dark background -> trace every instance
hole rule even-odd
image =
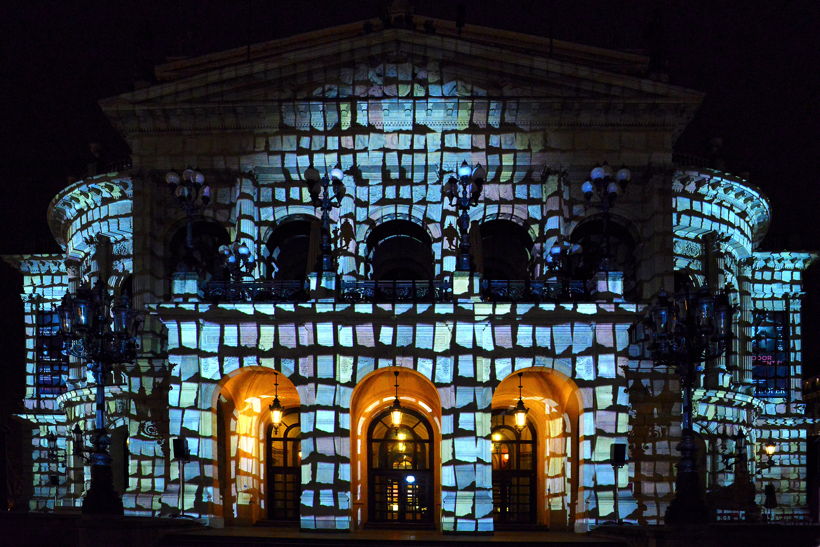
[[[820,249],[818,105],[820,101],[820,5],[815,0],[742,2],[668,0],[659,1],[519,0],[468,2],[418,0],[414,3],[418,21],[427,16],[456,21],[462,9],[465,22],[604,47],[649,53],[666,65],[671,83],[707,93],[697,116],[677,144],[675,151],[705,156],[707,140],[718,135],[724,139],[722,154],[730,171],[744,174],[772,200],[773,223],[762,249]],[[88,160],[88,141],[102,141],[110,157],[127,157],[129,149],[108,124],[96,101],[131,90],[135,81],[152,79],[152,67],[170,57],[202,54],[379,16],[387,3],[381,0],[335,1],[177,1],[135,0],[68,2],[34,0],[6,10],[1,26],[2,52],[0,78],[2,157],[0,164],[0,254],[58,251],[45,221],[48,203],[70,175],[81,175]],[[0,362],[4,374],[0,391],[0,419],[19,407],[23,392],[23,336],[20,276],[4,263],[0,267]],[[820,348],[820,276],[816,265],[809,276],[809,295],[804,304],[805,375],[819,372]]]

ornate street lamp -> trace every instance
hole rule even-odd
[[[395,386],[395,398],[390,410],[391,423],[397,432],[402,423],[403,409],[400,403],[398,393],[398,386],[399,388],[398,380],[399,372],[394,370]]]
[[[91,485],[83,501],[82,512],[88,514],[123,514],[122,500],[114,490],[110,455],[108,449],[111,441],[106,428],[106,413],[105,390],[107,377],[114,364],[134,361],[137,351],[136,333],[140,327],[136,312],[131,309],[127,296],[112,298],[102,282],[98,281],[93,288],[83,285],[77,291],[76,295],[66,294],[58,307],[61,329],[60,333],[66,353],[76,356],[87,363],[94,376],[96,386],[95,399],[96,413],[92,449],[89,460],[91,464]],[[81,433],[76,426],[73,434]]]
[[[523,373],[519,372],[518,374],[519,382],[519,398],[513,412],[515,428],[521,431],[526,427],[526,422],[528,410],[523,401],[522,392],[522,379]]]
[[[456,264],[456,271],[471,271],[470,245],[468,237],[470,222],[468,212],[470,208],[478,205],[478,201],[481,195],[486,177],[486,170],[479,163],[472,169],[465,160],[458,169],[458,178],[451,176],[445,184],[444,191],[449,201],[451,206],[456,206],[460,213],[457,223],[459,231],[459,252]]]
[[[683,390],[682,413],[682,437],[678,448],[681,454],[677,468],[675,497],[667,510],[666,519],[667,523],[686,523],[705,522],[709,514],[699,492],[699,483],[692,423],[692,392],[697,372],[698,363],[720,356],[725,352],[731,339],[731,320],[733,312],[726,290],[713,293],[708,287],[702,287],[693,293],[685,292],[671,297],[662,289],[641,324],[650,340],[649,350],[655,362],[673,366],[680,379]]]
[[[205,182],[205,177],[202,173],[190,168],[183,170],[181,177],[176,171],[169,171],[164,178],[170,190],[186,214],[187,220],[186,245],[189,250],[193,248],[193,235],[192,231],[193,221],[193,216],[210,202],[211,188]]]
[[[230,245],[223,245],[219,247],[219,252],[223,259],[227,271],[231,280],[237,282],[242,280],[243,275],[252,273],[255,264],[255,260],[251,251],[248,246],[244,243],[237,241]]]
[[[561,241],[555,243],[550,249],[546,258],[546,264],[548,273],[552,276],[563,277],[568,278],[570,274],[571,258],[582,253],[583,249],[581,245],[577,243],[570,243],[565,241]]]
[[[610,249],[609,233],[608,233],[610,214],[610,210],[614,205],[620,193],[625,191],[631,179],[631,171],[623,165],[616,173],[605,161],[602,165],[597,165],[590,171],[590,179],[583,183],[581,189],[587,204],[602,210],[603,220],[604,249],[602,261],[598,266],[599,271],[609,271]]]
[[[342,170],[338,165],[322,177],[317,169],[311,165],[304,173],[304,178],[314,207],[320,207],[322,211],[321,222],[321,257],[318,265],[321,272],[335,272],[335,266],[331,248],[330,219],[329,212],[335,207],[340,207],[341,201],[346,193],[346,188],[342,181],[344,174]],[[332,198],[330,192],[331,188],[333,193]]]
[[[277,434],[283,418],[284,409],[279,400],[278,395],[278,372],[274,371],[275,379],[275,395],[273,401],[269,406],[269,410],[271,414],[271,422],[275,434]]]

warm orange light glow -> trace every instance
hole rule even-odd
[[[406,433],[402,432],[401,432],[397,434],[397,439],[401,441],[402,441],[406,440]]]
[[[278,428],[281,424],[282,418],[282,408],[275,408],[271,410],[271,420],[274,428]]]
[[[391,412],[391,422],[393,426],[397,428],[401,425],[402,421],[402,416],[403,412],[399,409],[393,409]]]
[[[515,426],[520,429],[523,429],[526,425],[526,418],[527,414],[526,410],[518,409],[514,414]]]
[[[770,456],[774,455],[776,451],[776,445],[772,443],[769,443],[765,445],[764,449],[767,455]]]
[[[496,442],[500,441],[502,438],[501,434],[499,433],[493,433],[492,436],[492,440]]]

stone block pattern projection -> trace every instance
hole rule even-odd
[[[38,319],[84,282],[99,281],[144,314],[137,362],[116,367],[106,392],[115,479],[128,515],[187,515],[211,524],[249,524],[286,515],[305,529],[350,530],[388,513],[454,532],[488,532],[503,526],[510,506],[493,477],[507,465],[493,432],[522,398],[534,438],[527,489],[530,524],[583,531],[617,517],[636,523],[659,524],[673,495],[682,395],[674,372],[650,360],[646,340],[630,339],[630,330],[657,291],[730,286],[735,315],[732,352],[705,364],[694,395],[700,471],[705,492],[723,492],[739,479],[735,462],[747,461],[754,483],[775,485],[782,518],[806,515],[806,430],[815,422],[802,414],[800,304],[803,271],[817,258],[813,253],[755,251],[769,224],[770,203],[744,180],[715,170],[673,165],[672,146],[703,98],[700,93],[644,79],[648,58],[532,37],[435,21],[435,35],[371,23],[369,33],[357,24],[160,66],[156,86],[101,101],[102,108],[133,150],[133,168],[76,181],[55,196],[49,211],[50,226],[62,253],[4,257],[23,273],[27,385],[22,418],[32,423],[32,510],[81,505],[90,470],[69,438],[75,425],[90,433],[94,417],[94,382],[84,364],[72,358],[52,394],[38,387]],[[547,269],[547,253],[557,243],[602,240],[595,225],[616,226],[626,245],[617,268],[581,280],[581,295],[552,297],[487,292],[481,282],[559,283]],[[370,426],[394,403],[396,378],[400,404],[429,427],[430,468],[422,485],[403,463],[383,472],[404,478],[377,493]],[[342,288],[377,280],[379,244],[406,235],[424,250],[423,283],[436,282],[441,292],[423,302],[399,302],[396,294],[348,304]],[[755,389],[756,319],[761,313],[780,314],[788,330],[783,391],[763,397]],[[462,162],[487,168],[479,203],[468,210],[473,272],[454,272],[459,248],[458,211],[443,194],[443,186]],[[321,211],[313,206],[303,173],[312,165],[323,174],[339,164],[346,189],[330,212],[330,238],[335,270],[318,273]],[[633,169],[632,181],[605,218],[580,192],[591,167],[604,160]],[[211,189],[210,200],[189,217],[163,183],[167,170],[200,169]],[[221,301],[208,292],[214,283],[228,283],[215,249],[232,242],[245,244],[257,261],[237,281],[240,297]],[[507,279],[489,264],[518,244],[517,279]],[[617,475],[612,466],[612,446],[629,445],[629,462]],[[287,411],[287,426],[274,427],[268,408],[276,396]],[[569,263],[574,272],[596,270],[580,256]],[[491,222],[515,235],[492,241]],[[778,446],[772,459],[761,450],[770,441]],[[733,516],[716,502],[718,516]]]
[[[380,369],[402,367],[418,372],[436,387],[441,411],[441,520],[443,530],[492,531],[492,496],[489,423],[494,387],[513,372],[547,370],[578,393],[574,419],[560,412],[545,425],[548,464],[545,471],[550,496],[539,503],[582,522],[611,514],[615,487],[609,462],[611,443],[625,441],[628,425],[626,386],[622,368],[627,366],[628,329],[635,317],[635,304],[525,305],[498,304],[334,305],[221,305],[159,306],[158,313],[168,328],[168,348],[174,395],[170,405],[172,435],[184,435],[203,458],[186,475],[190,481],[210,481],[216,461],[213,450],[214,396],[225,376],[241,377],[242,370],[276,370],[294,382],[300,406],[303,528],[347,529],[350,525],[351,460],[361,456],[351,452],[351,425],[359,419],[349,414],[351,395],[364,378]],[[260,462],[251,457],[258,451],[258,428],[243,429],[239,417],[228,427],[224,441],[236,455],[235,484],[234,506],[222,508],[241,516],[250,504],[264,501],[242,493],[258,489]],[[256,417],[272,398],[271,375],[256,396],[262,402],[246,409]],[[185,511],[195,511],[204,498],[192,495]],[[542,399],[553,408],[561,409],[568,403],[557,395],[553,401]],[[628,491],[621,493],[622,507],[630,507]],[[587,479],[583,483],[572,477],[570,468]],[[525,357],[518,348],[531,348]]]

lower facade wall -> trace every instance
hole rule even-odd
[[[248,523],[267,518],[264,440],[275,372],[284,406],[299,409],[301,433],[300,526],[305,529],[350,530],[367,523],[366,426],[373,413],[393,403],[393,371],[401,371],[401,403],[426,415],[436,432],[434,525],[443,531],[486,532],[494,529],[492,412],[513,407],[518,397],[517,372],[523,373],[523,397],[538,433],[537,484],[538,523],[554,529],[586,530],[617,517],[636,523],[659,524],[672,497],[680,427],[680,393],[674,374],[629,353],[628,329],[638,308],[616,304],[515,306],[507,305],[388,306],[317,304],[302,306],[213,306],[188,304],[157,311],[168,330],[168,376],[132,372],[117,393],[109,394],[110,426],[127,428],[127,479],[123,500],[128,514],[159,516],[183,513],[215,524]],[[735,479],[725,456],[735,448],[720,441],[742,429],[750,441],[746,454],[761,504],[762,481],[775,481],[781,513],[805,513],[805,431],[799,426],[762,421],[753,398],[706,391],[696,396],[699,431],[705,445],[705,489],[727,486]],[[79,506],[89,474],[68,440],[72,424],[94,417],[89,388],[62,397],[63,415],[26,415],[39,426],[34,435],[34,493],[29,506],[36,510],[54,509],[55,493],[58,505]],[[50,484],[47,433],[54,433],[66,455],[57,486]],[[629,445],[629,463],[616,475],[610,453],[615,442]],[[776,437],[781,448],[771,465],[761,466],[760,443]],[[192,458],[181,467],[171,448],[171,439],[184,438]],[[180,468],[185,488],[180,493]]]

